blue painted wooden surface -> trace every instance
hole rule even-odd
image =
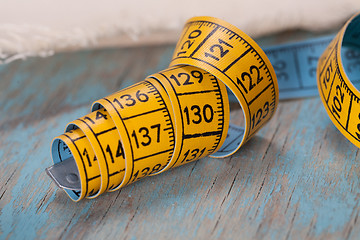
[[[75,239],[79,238],[100,239],[170,239],[198,238],[205,239],[245,239],[256,238],[261,239],[314,238],[359,239],[360,226],[358,222],[360,193],[359,179],[360,175],[359,150],[341,135],[328,118],[319,98],[311,98],[280,102],[276,115],[255,137],[233,156],[223,159],[207,158],[141,181],[114,193],[107,193],[96,199],[74,203],[52,183],[43,170],[52,164],[50,156],[50,145],[52,138],[62,133],[67,123],[89,112],[93,101],[142,79],[149,74],[165,68],[172,54],[173,46],[114,49],[59,54],[45,59],[33,58],[0,66],[0,239],[42,239],[46,238]]]

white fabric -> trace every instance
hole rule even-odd
[[[93,1],[89,0],[16,0],[1,0],[0,5],[0,61],[8,62],[18,58],[23,58],[27,56],[45,56],[61,50],[103,46],[105,42],[113,45],[121,44],[131,37],[135,42],[137,38],[143,40],[160,33],[156,41],[175,41],[185,21],[192,16],[206,15],[221,18],[237,26],[245,32],[254,37],[291,28],[299,28],[317,31],[338,27],[355,12],[360,11],[360,0],[236,0],[204,0],[200,1],[190,0],[140,0],[136,1],[112,0]]]

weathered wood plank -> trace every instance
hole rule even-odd
[[[165,68],[171,56],[173,46],[162,46],[59,54],[50,58],[19,61],[0,67],[0,170],[0,238],[20,239],[57,238],[63,239],[82,238],[96,239],[103,238],[136,239],[170,238],[233,239],[269,238],[273,239],[304,238],[345,238],[358,239],[360,228],[358,221],[359,208],[359,179],[360,175],[358,149],[342,136],[329,120],[319,98],[312,98],[281,102],[277,113],[267,126],[263,129],[235,155],[224,159],[206,158],[154,177],[146,178],[117,192],[105,194],[97,199],[74,203],[50,181],[43,170],[51,164],[50,145],[52,138],[60,134],[68,122],[89,112],[91,102],[142,79],[149,74]]]

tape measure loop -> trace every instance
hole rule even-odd
[[[175,145],[174,154],[171,161],[167,167],[162,170],[163,171],[191,162],[217,151],[225,140],[228,129],[229,121],[229,104],[225,85],[212,75],[204,70],[191,66],[182,65],[171,67],[159,73],[149,76],[157,80],[165,89],[170,100],[175,118],[175,133],[176,138]]]
[[[273,115],[278,103],[278,87],[275,72],[270,62],[263,51],[253,40],[240,30],[228,23],[216,18],[208,17],[196,17],[188,20],[184,28],[181,39],[175,49],[170,66],[179,65],[191,65],[203,69],[221,80],[234,94],[240,105],[243,110],[245,122],[245,127],[242,139],[232,150],[217,153],[213,156],[220,157],[228,156],[235,152],[259,130]],[[242,132],[240,127],[238,133]]]
[[[317,77],[317,83],[321,99],[330,118],[334,124],[346,138],[359,148],[360,146],[360,103],[359,105],[360,94],[359,90],[355,86],[360,83],[360,21],[360,13],[352,17],[339,32],[324,52],[318,62]]]
[[[195,17],[187,22],[176,48],[169,68],[153,75],[143,81],[97,101],[93,104],[91,113],[70,123],[65,134],[60,136],[55,144],[61,140],[68,145],[78,169],[81,189],[76,193],[67,191],[75,202],[85,197],[93,198],[106,191],[114,191],[147,176],[155,175],[167,170],[196,160],[205,156],[222,157],[231,155],[255,134],[273,115],[278,103],[278,86],[273,68],[261,48],[249,37],[235,27],[219,19],[207,17]],[[230,125],[230,108],[226,87],[235,94],[244,113],[245,127]],[[57,155],[62,154],[60,148],[53,147],[54,162],[58,162]],[[82,141],[66,140],[66,136],[72,136],[76,133]],[[65,164],[56,168],[60,171]],[[75,180],[70,175],[70,182]],[[67,162],[69,166],[74,162]]]

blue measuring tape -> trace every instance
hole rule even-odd
[[[300,42],[290,43],[275,46],[264,49],[265,52],[273,66],[277,77],[279,88],[279,99],[289,99],[305,97],[318,96],[318,90],[316,80],[316,71],[319,58],[334,37],[335,36],[326,36],[320,38],[312,39]]]
[[[274,68],[277,77],[279,89],[279,99],[282,100],[319,96],[319,93],[316,80],[317,65],[320,57],[332,40],[334,39],[335,35],[329,35],[298,42],[288,43],[264,48],[264,51],[272,64]],[[342,46],[342,60],[344,67],[349,79],[352,79],[352,83],[357,86],[360,84],[360,51],[348,46]],[[230,91],[228,93],[231,102],[237,101]]]

